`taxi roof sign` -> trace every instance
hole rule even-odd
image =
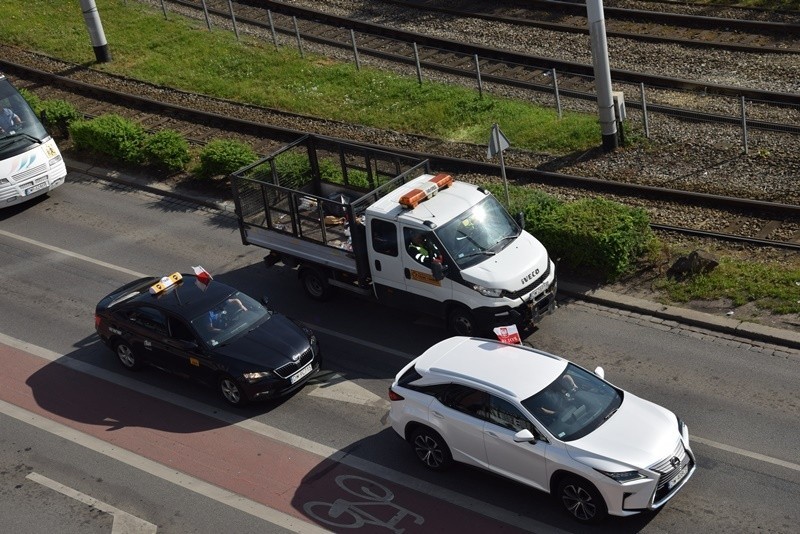
[[[152,285],[149,289],[150,294],[156,295],[162,292],[182,280],[182,276],[178,271],[170,275],[162,277],[158,283]]]

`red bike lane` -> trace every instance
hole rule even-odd
[[[520,529],[466,508],[260,434],[161,400],[0,343],[0,399],[71,428],[289,515],[334,531],[390,532],[516,532]]]

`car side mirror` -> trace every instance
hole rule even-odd
[[[521,211],[515,215],[515,220],[520,228],[523,229],[525,228],[525,218],[524,213]]]
[[[604,379],[604,371],[602,367],[598,366],[594,371],[594,374],[598,376],[599,378]]]
[[[269,308],[269,299],[267,295],[263,295],[261,298],[261,302],[268,310]]]
[[[514,434],[513,440],[520,443],[527,442],[536,443],[536,438],[529,429],[523,429]]]

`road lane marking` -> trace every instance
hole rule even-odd
[[[328,531],[257,502],[245,498],[229,491],[163,465],[136,454],[110,444],[104,441],[64,425],[0,400],[0,412],[13,418],[83,447],[121,462],[188,490],[297,533],[320,534]]]
[[[33,472],[25,477],[29,479],[62,494],[113,516],[112,530],[112,534],[155,534],[158,526],[83,493],[37,473]]]
[[[1,235],[33,245],[77,259],[91,263],[96,265],[141,278],[148,275],[146,275],[119,266],[108,263],[57,247],[35,240],[21,236],[0,229],[0,235]]]
[[[308,396],[351,403],[366,406],[374,406],[388,410],[390,402],[386,399],[373,393],[367,389],[362,387],[338,373],[331,373],[327,374],[323,371],[313,378],[311,383],[307,384],[305,389]]]
[[[798,464],[771,457],[758,453],[746,450],[697,436],[690,436],[690,442],[695,442],[728,452],[773,464],[789,469],[800,472],[800,464]]]

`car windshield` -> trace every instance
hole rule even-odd
[[[435,232],[444,247],[459,267],[462,269],[478,263],[502,250],[519,235],[520,229],[508,213],[494,196],[488,195],[485,199],[443,226]]]
[[[191,320],[191,324],[202,340],[208,345],[212,347],[218,346],[226,343],[233,338],[249,331],[256,327],[271,316],[270,312],[261,304],[247,295],[238,291],[233,293],[220,303]]]
[[[552,435],[563,441],[570,441],[578,439],[588,434],[600,426],[618,409],[622,402],[622,392],[586,370],[569,363],[566,370],[552,383],[538,393],[522,401],[523,406],[540,421]]]

